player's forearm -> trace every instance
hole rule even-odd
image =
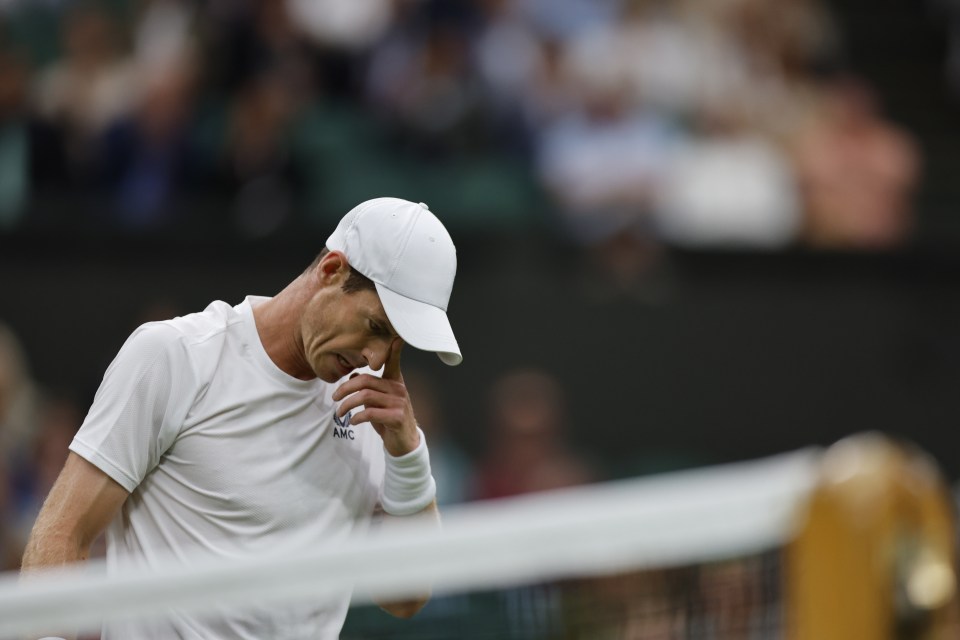
[[[89,552],[92,542],[83,532],[76,519],[70,516],[66,506],[70,503],[69,496],[63,487],[63,483],[57,483],[47,498],[37,518],[28,541],[22,561],[22,570],[26,571],[47,567],[54,567],[85,560],[89,557]]]
[[[428,594],[414,599],[403,601],[399,601],[384,603],[376,603],[380,608],[396,618],[405,619],[411,618],[419,612],[427,603],[430,597]]]
[[[396,617],[404,619],[410,618],[420,611],[427,603],[431,596],[428,589],[421,594],[409,599],[396,601],[381,601],[375,598],[375,602],[380,608]],[[388,530],[392,523],[406,522],[413,519],[427,523],[431,526],[439,528],[440,524],[440,513],[436,501],[432,501],[425,509],[411,516],[392,516],[388,514],[383,514],[381,526]]]
[[[128,495],[125,489],[92,464],[71,452],[61,473],[46,499],[32,531],[22,563],[25,570],[62,565],[87,559],[94,541],[120,509]]]
[[[22,561],[22,568],[24,572],[46,567],[54,567],[85,560],[89,557],[90,545],[83,540],[77,535],[57,529],[57,527],[38,521],[28,541]]]
[[[440,522],[436,499],[436,484],[432,476],[429,454],[423,432],[414,425],[415,438],[403,452],[392,451],[387,440],[388,434],[384,434],[386,466],[381,502],[383,513],[380,532],[388,535],[392,526],[416,521],[427,527],[439,527]],[[429,585],[425,585],[422,594],[407,600],[384,602],[374,597],[375,602],[383,609],[396,617],[409,618],[416,614],[428,602],[430,595]]]
[[[29,539],[22,561],[21,575],[24,579],[29,580],[30,575],[40,569],[55,567],[88,559],[90,545],[84,543],[80,537],[57,529],[56,525],[45,521],[40,518],[34,528]],[[59,640],[75,640],[76,634],[60,629],[57,635],[44,637]]]

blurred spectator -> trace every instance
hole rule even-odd
[[[758,65],[768,66],[787,74],[808,71],[836,53],[837,39],[835,28],[824,4],[819,0],[783,0],[775,5],[763,0],[729,0],[714,4],[719,20],[726,23],[732,34],[755,58]]]
[[[0,570],[18,568],[23,543],[17,525],[18,501],[12,480],[30,457],[36,441],[39,404],[39,393],[36,385],[31,378],[22,346],[13,332],[6,325],[0,324]]]
[[[139,0],[138,7],[139,11],[132,33],[132,45],[139,73],[145,76],[166,73],[168,69],[182,65],[185,60],[195,53],[194,33],[196,18],[194,9],[187,0]],[[200,61],[194,59],[190,61],[195,65]]]
[[[82,4],[66,12],[62,27],[63,56],[41,72],[36,82],[35,99],[38,115],[50,129],[44,144],[56,146],[56,150],[46,149],[45,153],[59,155],[64,182],[61,188],[72,187],[89,188],[98,184],[100,160],[96,153],[99,148],[97,140],[111,125],[130,113],[138,97],[139,81],[132,58],[124,54],[117,23],[97,4]]]
[[[646,0],[628,0],[622,19],[587,31],[580,37],[570,41],[574,48],[582,41],[602,42],[607,51],[603,72],[618,77],[631,101],[680,118],[697,117],[702,110],[718,104],[728,106],[735,105],[748,86],[743,52],[722,23],[709,13],[712,6],[696,1]],[[597,73],[587,66],[582,73],[589,74]]]
[[[179,215],[178,200],[187,184],[195,156],[190,137],[190,121],[194,80],[192,71],[193,61],[185,52],[181,57],[171,59],[161,68],[152,63],[142,82],[142,92],[131,114],[118,119],[103,135],[101,145],[105,185],[109,190],[117,223],[122,228],[133,230],[149,230],[168,224]]]
[[[554,196],[575,236],[588,242],[595,241],[625,227],[638,224],[649,211],[651,200],[664,171],[667,158],[681,135],[668,115],[649,108],[628,91],[621,67],[617,64],[618,50],[609,33],[597,32],[573,43],[567,50],[565,64],[567,78],[578,99],[576,110],[543,129],[538,152],[540,175]]]
[[[484,96],[469,48],[465,24],[453,17],[429,19],[415,17],[415,21],[396,30],[372,52],[367,79],[367,90],[370,102],[392,126],[404,146],[433,157],[447,157],[457,153],[481,150],[487,146],[488,123],[483,100]]]
[[[388,27],[393,17],[394,2],[382,0],[287,0],[287,9],[295,21],[304,32],[317,42],[347,49],[360,49],[371,45]]]
[[[224,3],[208,9],[207,55],[208,67],[206,76],[215,114],[206,125],[208,133],[205,153],[212,155],[213,173],[211,183],[228,204],[220,223],[244,237],[261,238],[277,232],[292,220],[301,194],[304,169],[298,165],[292,149],[297,140],[297,119],[327,90],[325,59],[307,39],[285,0],[261,0],[256,2]]]
[[[544,371],[532,369],[518,369],[506,373],[495,381],[490,394],[490,414],[489,441],[486,453],[478,464],[474,497],[478,499],[493,499],[578,485],[591,481],[592,474],[585,461],[573,452],[566,438],[567,418],[565,404],[560,386],[556,379]]]
[[[806,117],[814,100],[819,76],[837,66],[839,55],[835,28],[820,0],[786,0],[776,3],[759,0],[729,0],[725,2],[704,4],[700,10],[700,16],[723,41],[722,48],[729,52],[726,61],[731,67],[727,76],[730,80],[713,98],[714,106],[742,108],[759,129],[767,133],[782,134],[789,131]]]
[[[40,413],[37,435],[31,454],[18,465],[14,480],[13,518],[16,543],[21,554],[31,530],[42,505],[66,461],[69,446],[82,421],[82,412],[76,404],[64,398],[59,398],[46,403]]]
[[[451,438],[446,428],[439,396],[432,380],[423,372],[413,369],[404,371],[404,381],[413,404],[417,423],[424,432],[429,449],[432,472],[437,484],[437,502],[441,506],[463,502],[469,498],[469,489],[472,476],[472,464],[466,454]]]
[[[290,147],[294,119],[303,105],[303,97],[289,78],[278,70],[260,74],[249,81],[240,91],[227,116],[225,144],[221,167],[221,178],[228,194],[233,194],[232,213],[234,226],[243,236],[260,237],[271,234],[288,221],[295,208],[294,198],[297,187],[297,173]]]
[[[36,436],[37,417],[40,404],[40,394],[36,384],[31,377],[25,353],[20,342],[11,329],[0,323],[0,465],[4,465],[10,470],[16,462],[26,458],[31,450]]]
[[[735,110],[719,111],[704,114],[696,135],[678,149],[671,161],[657,198],[656,212],[659,232],[671,244],[696,248],[724,247],[729,248],[772,249],[785,247],[795,241],[800,224],[801,206],[788,157],[773,141],[748,125],[745,117]]]
[[[859,81],[842,80],[825,89],[821,103],[806,126],[797,131],[793,146],[794,161],[805,204],[804,237],[809,245],[822,248],[879,250],[897,247],[907,240],[913,223],[912,197],[918,181],[920,161],[916,145],[910,137],[879,114],[872,95]]]
[[[514,2],[507,0],[477,0],[477,16],[470,34],[470,56],[474,59],[477,76],[485,96],[485,104],[500,136],[498,144],[504,148],[528,156],[530,151],[529,125],[538,121],[549,113],[534,116],[532,122],[526,119],[525,108],[529,100],[548,106],[551,97],[548,93],[538,98],[540,92],[548,91],[549,87],[538,82],[547,62],[542,40],[523,19]]]
[[[242,0],[233,2],[215,2],[203,6],[203,20],[197,29],[204,36],[205,54],[202,61],[206,67],[211,87],[224,94],[225,98],[230,99],[250,81],[270,70],[306,67],[307,75],[320,71],[313,68],[317,51],[306,38],[299,24],[291,14],[288,0]]]
[[[599,281],[617,293],[634,291],[658,264],[661,254],[653,231],[652,212],[655,199],[665,177],[669,159],[686,135],[672,114],[660,110],[643,101],[627,79],[628,70],[621,62],[621,53],[616,31],[611,29],[588,32],[567,45],[563,53],[562,67],[573,108],[541,126],[538,132],[537,159],[539,176],[555,202],[561,224],[568,235],[585,248],[596,269]]]
[[[555,38],[568,39],[581,32],[596,26],[616,22],[625,0],[513,0],[518,7],[538,31]]]
[[[519,107],[525,127],[530,131],[548,128],[562,118],[574,112],[578,104],[576,89],[568,81],[564,63],[565,59],[565,47],[561,41],[541,37],[537,42],[539,52],[532,68],[530,77],[525,80],[518,96]]]
[[[543,491],[567,488],[592,481],[593,476],[585,461],[573,452],[567,438],[567,419],[566,406],[559,382],[549,374],[539,369],[516,369],[506,372],[493,382],[489,397],[490,424],[487,449],[477,466],[473,498],[481,500],[497,499]],[[535,640],[545,637],[561,637],[563,626],[565,585],[551,583],[525,586],[499,592],[511,638],[519,640]]]

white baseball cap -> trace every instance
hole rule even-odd
[[[443,225],[425,204],[385,197],[363,202],[345,215],[326,242],[328,250],[342,252],[352,267],[374,282],[388,319],[403,340],[417,349],[436,352],[445,365],[458,365],[463,360],[459,347],[446,314],[456,271],[456,252],[452,239]]]

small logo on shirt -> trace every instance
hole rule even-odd
[[[350,424],[352,415],[352,411],[348,411],[346,415],[341,419],[335,412],[333,418],[336,426],[334,427],[333,434],[334,438],[354,440],[355,438],[355,434]]]

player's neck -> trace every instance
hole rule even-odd
[[[300,311],[303,307],[305,293],[299,284],[296,280],[274,297],[265,301],[253,308],[253,314],[256,328],[264,350],[278,368],[292,377],[303,380],[311,379],[316,376],[306,360],[299,329],[300,323]]]

